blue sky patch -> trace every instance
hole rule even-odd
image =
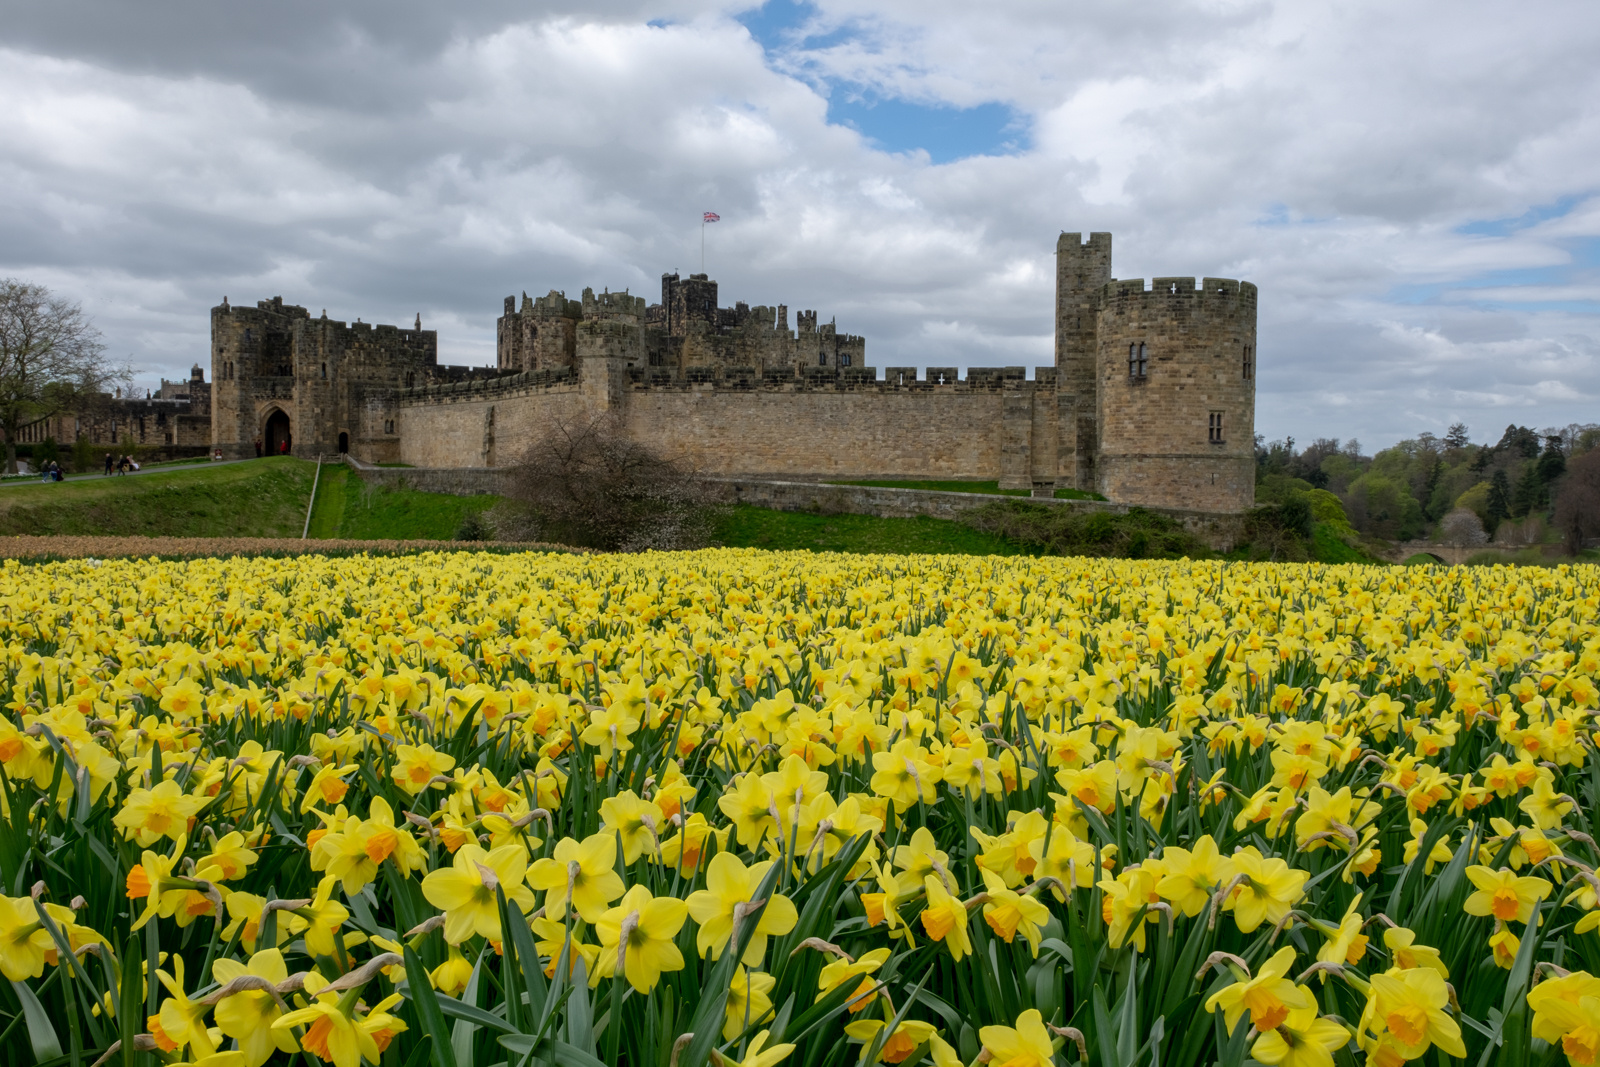
[[[836,92],[829,104],[828,122],[854,128],[884,152],[899,153],[925,149],[934,163],[945,163],[972,156],[1009,154],[1025,148],[1025,133],[1014,112],[1004,105],[991,103],[965,108],[920,104],[887,97],[867,98]]]
[[[963,108],[950,105],[885,96],[881,92],[818,77],[817,89],[829,96],[828,122],[857,130],[876,148],[892,154],[926,150],[932,162],[938,164],[980,155],[1004,155],[1027,149],[1027,127],[1017,112],[1005,104],[991,102]],[[737,17],[768,54],[780,53],[803,62],[805,54],[866,36],[863,28],[851,22],[822,31],[814,4],[803,0],[769,0]]]
[[[1600,299],[1539,299],[1540,289],[1579,287],[1590,284],[1600,266],[1600,238],[1580,238],[1560,242],[1571,254],[1572,262],[1542,267],[1491,271],[1461,280],[1404,286],[1390,291],[1389,298],[1398,303],[1415,305],[1446,304],[1471,306],[1486,309],[1564,311],[1581,314],[1600,314]],[[1475,290],[1498,291],[1507,289],[1525,289],[1527,296],[1508,299],[1499,292],[1493,297],[1473,295]]]
[[[1550,219],[1562,217],[1586,198],[1574,195],[1561,198],[1550,204],[1533,206],[1521,215],[1508,218],[1475,221],[1458,227],[1456,232],[1464,234],[1490,236],[1506,236]]]

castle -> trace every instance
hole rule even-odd
[[[964,379],[952,368],[873,368],[865,365],[865,341],[801,311],[791,331],[786,306],[719,307],[717,285],[704,274],[663,275],[661,303],[623,293],[507,297],[497,327],[496,368],[441,367],[434,331],[336,321],[274,298],[250,308],[223,303],[212,310],[212,446],[228,457],[349,453],[362,461],[430,467],[494,467],[509,464],[548,427],[562,420],[612,415],[622,432],[711,474],[795,480],[838,479],[997,480],[1003,489],[1060,487],[1099,491],[1113,502],[1211,512],[1240,512],[1253,504],[1256,286],[1228,279],[1156,278],[1152,284],[1111,278],[1111,234],[1062,233],[1058,242],[1054,366],[1036,368],[1030,380],[1022,367],[970,368]]]

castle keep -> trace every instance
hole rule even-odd
[[[681,374],[692,368],[744,367],[756,372],[813,367],[851,368],[864,365],[865,338],[839,334],[833,321],[819,327],[815,310],[798,312],[796,331],[789,331],[786,305],[750,307],[741,301],[731,308],[718,307],[718,285],[705,274],[693,274],[685,281],[675,273],[662,275],[662,303],[646,306],[645,298],[584,289],[581,301],[569,300],[558,290],[536,299],[507,297],[497,332],[497,368],[504,372],[578,369],[583,359],[603,354],[637,366],[668,368]]]
[[[498,323],[496,368],[440,367],[435,332],[335,321],[274,298],[251,307],[212,308],[213,441],[227,456],[286,452],[303,456],[347,452],[367,462],[401,462],[420,467],[493,467],[509,464],[556,421],[611,416],[623,432],[712,474],[780,479],[995,479],[1005,488],[1073,488],[1098,491],[1114,502],[1212,512],[1239,512],[1252,505],[1256,287],[1229,279],[1157,278],[1152,284],[1111,278],[1111,235],[1062,233],[1058,243],[1054,366],[1036,367],[1030,380],[1023,367],[957,368],[865,367],[865,341],[801,311],[791,331],[785,305],[719,307],[717,284],[705,275],[664,275],[659,304],[625,293],[507,297]]]

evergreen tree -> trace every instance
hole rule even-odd
[[[1485,526],[1492,538],[1499,526],[1510,515],[1510,501],[1511,491],[1508,479],[1503,469],[1496,470],[1491,481],[1485,518]]]
[[[1543,509],[1549,505],[1553,485],[1566,470],[1566,459],[1561,446],[1561,437],[1552,434],[1546,440],[1546,446],[1536,464],[1536,471],[1539,484],[1539,498],[1537,506]]]
[[[1445,468],[1442,458],[1435,454],[1424,483],[1420,497],[1424,518],[1431,522],[1442,516],[1431,513],[1430,504],[1444,472]]]
[[[1519,519],[1525,517],[1538,508],[1540,501],[1541,487],[1536,463],[1529,463],[1524,466],[1510,501],[1510,515]]]
[[[1445,445],[1450,448],[1465,448],[1469,442],[1468,429],[1464,423],[1458,422],[1450,426],[1444,439]]]

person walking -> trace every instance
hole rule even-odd
[[[104,458],[104,475],[109,476],[113,473],[114,459],[112,453],[107,452]]]
[[[263,455],[263,443],[262,439],[259,435],[254,442],[256,457],[260,459]]]

